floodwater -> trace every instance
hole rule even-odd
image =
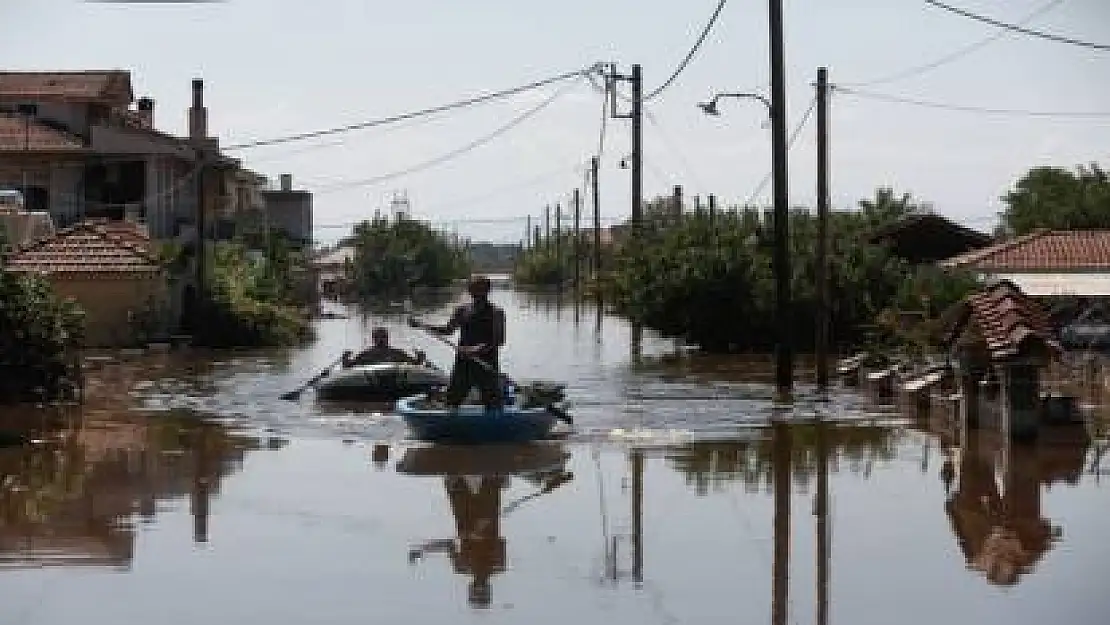
[[[839,391],[827,405],[812,401],[803,380],[795,410],[774,414],[765,360],[697,357],[647,332],[637,346],[626,323],[544,297],[497,290],[510,318],[504,368],[518,378],[566,380],[577,428],[557,440],[523,446],[473,449],[427,446],[405,440],[403,426],[386,411],[319,403],[308,392],[296,403],[277,399],[361,340],[372,323],[391,326],[395,344],[418,347],[441,362],[451,351],[384,312],[320,321],[320,341],[305,349],[266,352],[145,354],[94,361],[85,407],[6,409],[0,416],[0,434],[14,444],[0,450],[0,622],[21,625],[167,623],[361,624],[369,622],[907,624],[1104,624],[1110,621],[1110,456],[1105,424],[1054,430],[1032,445],[1009,445],[993,432],[953,432],[916,421],[850,390]],[[446,315],[443,306],[426,311],[430,319]]]

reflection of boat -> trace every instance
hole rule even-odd
[[[427,441],[473,442],[495,442],[540,440],[548,436],[556,422],[556,415],[546,407],[523,407],[517,403],[512,403],[499,409],[489,409],[481,405],[465,404],[454,411],[428,404],[427,395],[418,395],[397,401],[396,412],[402,417],[414,438]]]
[[[536,473],[562,469],[570,455],[561,444],[549,443],[529,443],[516,445],[441,445],[409,448],[398,464],[397,471],[406,474],[422,476],[477,475],[488,476],[503,476]]]
[[[468,602],[474,608],[487,608],[492,602],[492,577],[506,570],[506,540],[501,534],[501,519],[527,501],[547,493],[572,479],[572,474],[564,470],[569,455],[560,444],[535,443],[518,445],[452,446],[410,448],[396,467],[399,472],[424,476],[442,476],[445,490],[454,520],[456,537],[429,540],[409,549],[408,558],[410,564],[415,564],[428,554],[440,553],[448,556],[455,573],[469,577]],[[538,479],[539,490],[502,507],[500,494],[508,487],[510,476],[524,474]]]
[[[433,366],[404,363],[377,363],[369,365],[361,365],[343,369],[322,381],[316,387],[317,397],[324,400],[353,401],[394,401],[399,398],[427,392],[436,387],[446,385],[449,380],[448,374],[442,370]]]

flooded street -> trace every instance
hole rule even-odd
[[[509,340],[502,365],[515,378],[566,380],[577,429],[557,441],[496,448],[429,447],[405,440],[404,425],[383,406],[377,410],[318,402],[309,391],[294,403],[277,398],[365,340],[370,325],[386,324],[397,347],[424,349],[433,361],[449,365],[450,349],[406,325],[399,314],[358,314],[319,321],[319,340],[306,349],[265,352],[144,354],[93,362],[86,407],[4,409],[0,429],[13,444],[0,448],[0,615],[14,625],[185,623],[349,624],[375,622],[876,624],[1105,624],[1110,611],[1105,579],[1110,571],[1110,443],[1104,425],[1061,428],[1028,445],[1009,445],[996,433],[939,431],[851,390],[839,391],[827,405],[809,400],[808,366],[798,366],[800,400],[784,424],[772,425],[770,370],[761,359],[694,356],[647,332],[639,346],[626,322],[549,297],[497,289],[493,299],[507,308]],[[443,304],[423,311],[431,321],[447,317]]]

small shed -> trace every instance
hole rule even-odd
[[[156,322],[168,303],[167,283],[163,267],[150,249],[149,238],[140,226],[124,222],[86,221],[61,230],[50,236],[19,246],[6,259],[6,270],[46,276],[59,296],[75,300],[86,312],[85,345],[91,347],[113,347],[131,344],[137,337],[140,324]]]

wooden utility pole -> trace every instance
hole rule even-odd
[[[632,202],[631,213],[633,224],[633,234],[638,241],[641,235],[643,202],[642,177],[642,67],[638,64],[633,64],[631,78],[632,86],[632,102],[631,106],[632,128],[632,161],[631,184]]]
[[[681,222],[683,213],[683,189],[681,185],[675,185],[673,188],[672,211],[672,224],[677,225]]]
[[[700,219],[703,215],[703,211],[702,208],[700,195],[695,195],[693,199],[694,201],[694,215]]]
[[[576,187],[573,192],[574,219],[573,232],[573,279],[574,287],[576,292],[580,289],[581,257],[581,238],[580,233],[581,203],[580,190]]]
[[[828,148],[828,93],[827,68],[819,66],[817,76],[817,194],[818,228],[816,278],[817,302],[816,351],[816,383],[819,393],[824,395],[828,389],[829,329],[830,324],[829,315],[830,307],[828,277],[828,223],[830,204],[829,191]]]
[[[532,220],[531,215],[528,215],[526,219],[525,240],[526,244],[530,242],[532,230]]]
[[[711,226],[715,226],[716,214],[716,197],[713,193],[708,196],[708,218]]]
[[[600,210],[599,187],[599,158],[595,156],[591,158],[591,192],[593,207],[593,266],[594,280],[597,281],[600,277],[602,268],[601,253],[601,231]]]
[[[541,244],[541,235],[542,237],[541,228],[539,225],[535,225],[533,231],[533,249],[536,250],[540,248]]]
[[[792,324],[793,318],[790,293],[791,267],[789,251],[789,203],[786,80],[784,54],[783,17],[783,0],[769,0],[770,61],[771,87],[773,175],[774,239],[773,270],[775,278],[777,328],[775,377],[776,385],[776,402],[787,403],[792,401],[793,373]]]

